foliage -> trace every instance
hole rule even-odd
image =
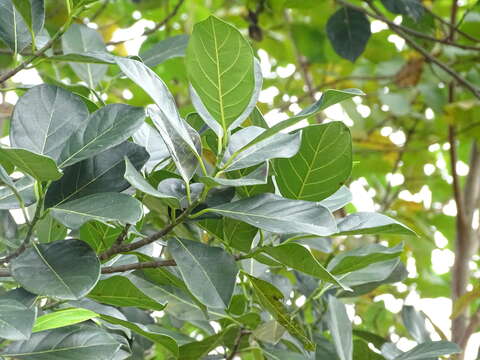
[[[466,319],[479,296],[467,291],[469,273],[462,273],[476,251],[475,247],[456,254],[467,263],[451,275],[435,276],[429,254],[439,236],[449,238],[448,248],[454,249],[454,220],[441,207],[455,200],[461,221],[471,224],[480,199],[480,186],[474,176],[480,169],[476,116],[480,79],[478,66],[468,66],[479,50],[476,41],[480,10],[468,1],[459,7],[446,1],[424,4],[417,0],[375,1],[260,0],[159,2],[154,1],[28,0],[0,0],[0,83],[3,92],[21,96],[12,109],[3,101],[7,116],[1,118],[5,140],[0,147],[0,250],[2,255],[0,306],[0,356],[11,359],[252,359],[427,360],[461,352],[478,323]],[[449,341],[434,323],[435,335],[428,332],[426,315],[405,304],[400,316],[394,316],[374,297],[384,294],[406,297],[394,284],[401,281],[424,297],[450,296],[449,281],[454,281],[455,318],[452,339],[462,346]],[[127,51],[126,41],[115,41],[111,34],[136,22],[132,16],[155,21],[137,55]],[[378,213],[365,211],[353,200],[348,185],[363,181],[370,186]],[[41,79],[38,84],[20,84],[17,77],[27,68],[36,69]],[[416,341],[408,352],[396,346],[392,332]],[[470,164],[470,173],[464,182],[456,172],[457,160]],[[430,192],[434,206],[419,203],[413,194]],[[419,275],[407,277],[406,262],[414,261]],[[263,100],[262,89],[276,90],[283,95]],[[410,46],[393,45],[391,32]],[[440,165],[450,155],[455,171]],[[377,32],[372,19],[391,28]],[[455,31],[448,21],[456,21],[457,11],[462,17]],[[296,72],[285,77],[282,72],[293,64]],[[429,177],[427,171],[434,162],[437,176]],[[404,182],[396,185],[389,177],[401,175]],[[355,304],[355,322],[346,304]],[[468,240],[478,236],[469,229]],[[341,111],[342,118],[330,119]]]

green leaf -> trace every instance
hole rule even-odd
[[[65,239],[67,232],[67,228],[54,219],[48,212],[47,215],[37,223],[36,228],[36,233],[39,241],[43,243],[47,243],[51,242]]]
[[[160,303],[148,296],[137,288],[127,277],[117,275],[107,279],[99,281],[93,290],[89,293],[88,297],[98,302],[116,306],[138,307],[143,309],[152,310],[157,310],[159,311],[164,309],[165,305]]]
[[[28,28],[35,33],[37,33],[43,28],[45,17],[44,0],[13,0],[16,10],[19,12]]]
[[[67,202],[90,195],[107,192],[120,192],[128,188],[131,185],[124,179],[125,167],[125,158],[127,156],[136,169],[140,169],[143,165],[149,156],[143,148],[133,143],[127,141],[121,144],[107,150],[92,158],[84,160],[64,169],[64,175],[60,180],[55,182],[50,185],[47,191],[45,202],[46,207],[58,206]]]
[[[81,240],[87,242],[92,248],[97,253],[101,253],[109,248],[120,234],[122,230],[103,223],[95,221],[91,221],[81,226],[80,231],[80,236]]]
[[[277,185],[284,196],[289,198],[313,201],[320,201],[335,193],[349,177],[352,169],[352,147],[350,131],[342,122],[333,122],[329,124],[308,126],[302,130],[302,137],[300,150],[293,157],[286,159],[278,159],[274,161]]]
[[[0,338],[11,340],[25,340],[29,338],[32,331],[33,324],[34,324],[37,312],[36,306],[30,309],[22,303],[13,299],[7,299],[2,297],[0,300]]]
[[[369,348],[369,344],[367,342],[360,340],[354,340],[353,345],[353,359],[356,360],[385,360],[385,358],[373,351]]]
[[[460,353],[461,351],[457,344],[447,341],[434,341],[430,342],[426,342],[418,345],[412,349],[394,358],[394,360],[422,360],[434,358],[441,356],[453,354]]]
[[[113,221],[117,221],[123,224],[134,224],[140,220],[143,213],[142,204],[136,199],[128,195],[120,193],[101,193],[86,196],[81,198],[57,205],[49,209],[53,215],[59,222],[72,229],[77,229],[88,221],[95,220],[103,222]]]
[[[15,8],[13,0],[0,0],[0,39],[15,53],[19,53],[31,43],[31,35],[29,30],[19,11]]]
[[[277,344],[280,340],[286,331],[284,327],[279,324],[276,320],[269,320],[256,328],[253,333],[253,336],[261,341],[273,344]]]
[[[388,234],[411,235],[416,235],[415,232],[406,226],[387,216],[378,213],[358,212],[349,215],[346,217],[339,220],[338,225],[339,234],[344,235],[371,234]]]
[[[203,228],[229,245],[229,246],[244,252],[250,251],[253,240],[258,231],[258,229],[251,225],[244,222],[224,217],[221,219],[206,219],[201,221],[200,224]]]
[[[156,167],[161,163],[167,163],[167,159],[171,156],[159,132],[154,128],[146,123],[144,123],[133,135],[133,139],[135,143],[145,148],[150,156],[145,165],[146,171],[151,172],[155,168],[162,168],[162,166]]]
[[[269,163],[265,162],[249,173],[246,176],[238,178],[232,178],[210,177],[201,177],[199,180],[208,185],[216,186],[220,185],[229,186],[233,186],[237,187],[242,186],[249,186],[262,184],[266,184],[268,180]]]
[[[332,212],[336,211],[340,209],[352,201],[352,195],[349,189],[345,186],[341,186],[336,192],[320,202],[320,204],[328,208]]]
[[[169,240],[168,245],[168,249],[176,262],[179,270],[189,290],[205,305],[217,308],[227,308],[229,304],[235,285],[236,277],[238,270],[233,257],[220,248],[206,245],[198,242],[175,238]]]
[[[254,89],[254,58],[252,48],[236,28],[211,15],[205,20],[195,25],[187,47],[186,64],[189,79],[209,113],[221,125],[222,133],[226,134],[230,126],[244,111],[250,102]]]
[[[0,155],[6,158],[20,170],[25,173],[30,175],[40,181],[58,180],[63,175],[58,168],[55,162],[52,158],[35,153],[25,149],[9,148],[0,148]]]
[[[352,326],[346,311],[345,305],[333,296],[328,296],[328,309],[327,316],[328,326],[340,360],[352,360],[353,343],[352,340]]]
[[[10,267],[13,277],[27,290],[35,294],[56,297],[62,299],[76,300],[86,295],[96,284],[100,275],[100,263],[95,253],[84,241],[71,239],[44,244],[35,244],[11,262]]]
[[[108,104],[91,115],[88,121],[83,124],[83,126],[75,131],[67,142],[63,150],[59,161],[60,167],[64,167],[72,165],[80,161],[94,156],[112,147],[120,144],[129,138],[143,123],[145,116],[145,112],[143,108],[135,107],[123,104]]]
[[[329,18],[326,28],[327,35],[336,53],[342,57],[353,62],[363,53],[371,35],[370,22],[364,13],[347,7],[342,7]]]
[[[307,233],[322,236],[329,235],[337,231],[335,221],[331,213],[324,207],[316,203],[312,202],[285,199],[279,196],[272,194],[263,194],[254,197],[245,199],[206,209],[205,211],[213,212],[227,217],[245,222],[258,228],[276,233],[290,234],[295,233]]]
[[[266,253],[284,265],[318,278],[327,282],[333,283],[347,290],[349,288],[345,288],[328,270],[324,268],[306,247],[300,244],[291,242],[293,243],[282,244],[274,247],[265,247],[261,250]]]
[[[277,133],[266,139],[253,145],[247,149],[237,154],[235,153],[268,131],[255,125],[239,130],[239,131],[232,135],[222,163],[225,167],[225,171],[229,171],[246,168],[253,166],[273,158],[289,158],[295,155],[299,150],[301,142],[301,132],[290,134]]]
[[[62,37],[62,47],[64,54],[75,53],[102,52],[106,52],[105,45],[101,36],[97,31],[82,24],[72,24]],[[70,63],[70,65],[78,77],[87,83],[90,88],[94,88],[105,75],[107,70],[107,66],[96,64],[86,64]]]
[[[408,331],[414,340],[418,343],[422,343],[430,341],[430,335],[426,328],[426,319],[424,315],[416,310],[413,306],[405,305],[404,304],[401,314],[403,322]]]
[[[17,359],[36,360],[49,360],[53,358],[75,360],[95,359],[100,360],[111,360],[113,355],[118,351],[121,345],[114,337],[113,335],[97,327],[82,325],[75,325],[70,327],[61,328],[49,331],[40,332],[33,334],[29,340],[11,344],[1,355],[7,357],[13,357]]]
[[[66,308],[42,315],[36,319],[32,332],[38,332],[67,326],[76,324],[95,318],[99,316],[98,314],[92,311],[86,309],[78,308]]]
[[[178,36],[173,36],[160,41],[144,52],[140,53],[140,56],[145,64],[149,67],[153,67],[166,61],[172,58],[180,57],[184,57],[189,39],[189,35],[176,35]]]
[[[395,14],[407,15],[411,17],[416,21],[419,21],[422,17],[424,13],[424,8],[422,4],[419,0],[381,0],[382,4],[384,5],[387,10]]]
[[[305,348],[306,349],[311,351],[315,350],[315,346],[305,333],[298,322],[294,318],[289,315],[281,301],[284,297],[282,293],[274,286],[267,282],[247,274],[245,274],[248,278],[261,305],[293,336],[300,340]]]
[[[10,135],[10,140],[12,147],[26,149],[38,154],[44,155],[50,157],[56,161],[59,157],[63,148],[68,141],[71,135],[88,120],[88,111],[81,98],[57,86],[43,84],[34,87],[27,91],[20,99],[15,106],[12,119]]]
[[[36,198],[34,192],[34,180],[28,176],[24,176],[24,177],[15,182],[15,186],[16,190],[23,200],[24,204],[27,206],[35,202]],[[11,209],[20,208],[21,206],[16,195],[10,188],[6,187],[2,187],[0,190],[0,209]]]
[[[142,324],[124,320],[120,319],[107,315],[100,315],[101,319],[102,319],[112,324],[119,325],[123,326],[144,337],[154,342],[162,345],[166,348],[177,358],[179,350],[177,344],[175,340],[170,336],[150,330],[146,326]]]
[[[225,332],[220,332],[220,333],[209,336],[204,339],[200,341],[196,341],[185,344],[179,347],[179,359],[190,360],[204,359],[209,352],[219,346],[224,337]]]
[[[333,258],[328,265],[328,268],[330,272],[336,275],[344,274],[350,272],[361,269],[373,263],[385,261],[399,257],[403,250],[403,243],[397,244],[397,246],[390,248],[377,244],[369,244],[349,251],[343,252]]]
[[[355,89],[335,90],[329,89],[324,91],[319,100],[301,111],[296,115],[286,120],[282,121],[268,129],[238,151],[236,152],[242,152],[262,141],[282,131],[283,130],[295,125],[304,119],[314,115],[323,110],[335,104],[356,96],[363,96],[364,94],[361,90]]]

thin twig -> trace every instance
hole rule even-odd
[[[179,0],[175,7],[172,10],[163,20],[156,24],[153,28],[149,29],[147,29],[143,32],[141,36],[147,36],[152,34],[165,25],[177,14],[180,8],[184,1],[185,0]],[[133,40],[136,38],[130,38],[130,39],[115,41],[110,41],[105,44],[107,45],[118,45],[131,40]]]

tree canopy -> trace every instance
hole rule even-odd
[[[480,190],[479,108],[480,92],[480,2],[471,0],[203,0],[0,0],[0,333],[0,357],[7,359],[107,359],[244,359],[429,360],[443,358],[473,360],[478,357],[472,335],[480,328],[480,301],[478,261]],[[446,325],[417,305],[421,298],[432,301],[448,299],[442,310]]]

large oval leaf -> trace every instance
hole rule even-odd
[[[35,153],[25,149],[7,148],[0,148],[0,155],[7,159],[21,171],[32,176],[36,179],[40,181],[58,180],[62,175],[55,162],[52,158]]]
[[[228,307],[233,291],[238,270],[233,257],[220,248],[207,245],[194,241],[174,238],[169,240],[168,245],[169,250],[175,260],[185,282],[189,290],[203,303],[208,306],[219,308],[224,308]]]
[[[13,299],[6,299],[2,298],[0,301],[0,338],[11,340],[25,340],[29,338],[32,331],[32,328],[35,321],[37,311],[36,307],[30,308],[23,304]]]
[[[79,97],[57,86],[42,84],[32,88],[24,94],[16,104],[13,114],[10,135],[10,139],[12,147],[28,149],[38,154],[49,156],[56,161],[59,157],[63,148],[71,136],[88,118],[89,114],[86,106]]]
[[[249,103],[254,89],[254,60],[252,48],[236,28],[211,15],[205,20],[195,25],[187,48],[186,63],[188,76],[194,88],[208,111],[219,124],[225,134],[231,124],[242,114]]]
[[[18,359],[35,360],[47,360],[58,359],[81,360],[89,359],[104,360],[111,360],[113,355],[118,351],[121,345],[111,334],[97,327],[82,325],[76,325],[69,327],[61,328],[49,331],[40,332],[33,334],[29,340],[11,344],[1,355]]]
[[[0,0],[0,39],[6,44],[7,44],[14,53],[18,53],[26,47],[31,41],[31,35],[27,25],[17,9],[16,9],[12,0]]]
[[[275,160],[274,165],[277,184],[282,194],[286,197],[296,199],[312,201],[320,201],[335,193],[349,177],[352,169],[352,146],[350,133],[347,127],[341,122],[334,122],[323,125],[316,125],[307,127],[302,130],[303,134],[300,149],[294,157]]]
[[[62,299],[76,300],[86,295],[94,287],[98,280],[100,275],[100,263],[94,251],[83,241],[70,239],[58,241],[47,244],[36,244],[27,250],[11,262],[10,266],[13,278],[17,281],[27,290],[36,294],[55,297]]]

